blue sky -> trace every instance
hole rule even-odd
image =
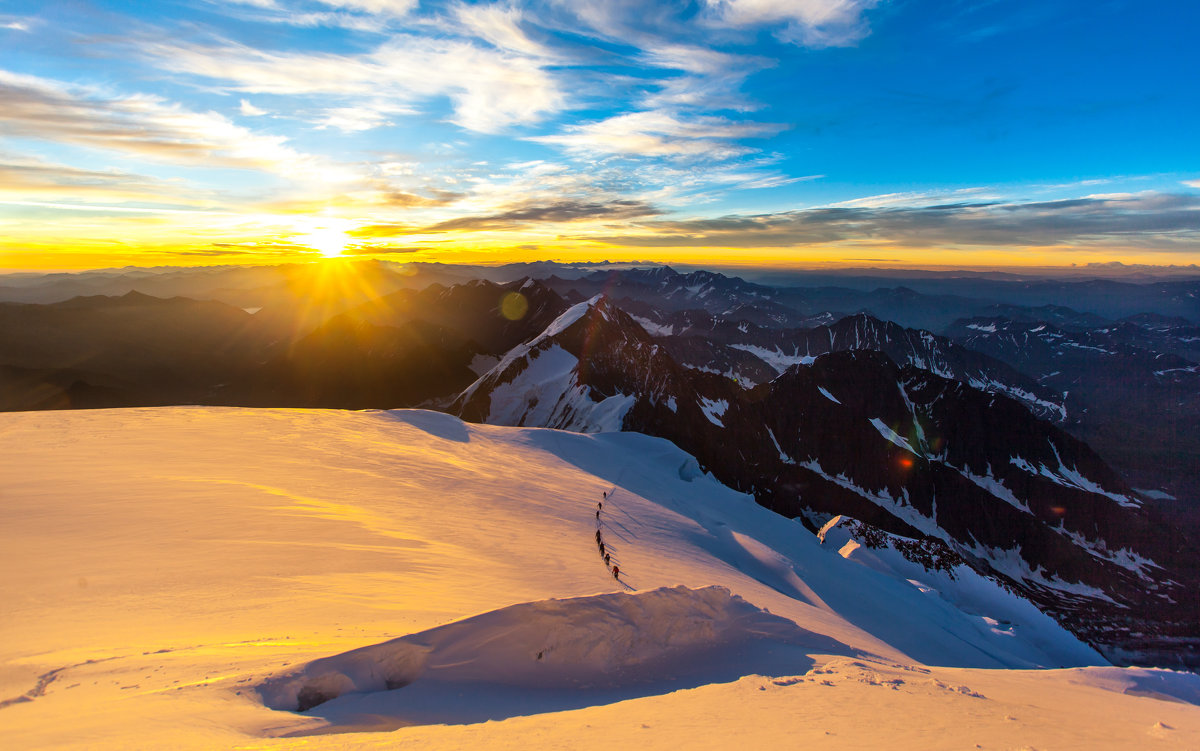
[[[0,265],[12,268],[255,261],[345,253],[404,259],[499,261],[521,258],[641,258],[808,265],[872,256],[900,265],[1062,265],[1093,262],[1200,263],[1200,155],[1196,146],[1199,2],[960,2],[956,0],[788,0],[441,2],[410,0],[192,0],[148,3],[78,1],[0,4]]]

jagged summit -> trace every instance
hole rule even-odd
[[[534,339],[513,349],[493,368],[464,391],[450,406],[450,411],[472,421],[514,425],[536,425],[589,432],[622,430],[626,415],[634,400],[622,390],[626,375],[633,374],[634,381],[651,391],[659,389],[651,375],[659,364],[657,378],[668,379],[679,369],[655,344],[635,320],[600,294],[567,309]]]

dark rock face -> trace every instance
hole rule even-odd
[[[470,420],[587,430],[620,428],[665,437],[693,454],[717,478],[785,514],[846,514],[890,533],[939,541],[982,572],[1002,577],[1080,635],[1115,654],[1117,648],[1141,649],[1195,630],[1195,553],[1188,541],[1142,507],[1142,500],[1088,446],[1003,395],[988,393],[907,363],[901,367],[879,351],[852,350],[827,354],[748,391],[725,377],[680,366],[631,316],[598,297],[573,309],[535,340],[515,350],[456,400],[451,410]]]
[[[420,291],[402,290],[359,306],[346,314],[350,319],[380,326],[398,326],[414,321],[422,321],[453,332],[463,339],[474,343],[477,351],[489,354],[503,354],[516,345],[537,335],[567,308],[567,303],[556,293],[540,282],[523,279],[507,284],[497,284],[482,279],[448,287],[436,283]]]
[[[1178,353],[1191,351],[1194,328],[1184,320],[1142,315],[1133,320],[1088,327],[1060,326],[1037,320],[995,317],[963,319],[948,331],[967,347],[1004,360],[1045,386],[1069,393],[1067,427],[1132,477],[1137,487],[1168,490],[1171,494],[1190,501],[1200,497],[1200,437],[1194,427],[1200,423],[1200,363],[1186,359]]]
[[[445,393],[448,387],[463,388],[476,377],[468,367],[475,352],[468,342],[449,330],[421,321],[408,322],[398,327],[373,325],[345,316],[338,316],[294,344],[285,355],[267,364],[256,384],[262,384],[257,402],[279,406],[305,406],[352,409],[412,406]]]
[[[4,380],[0,407],[7,410],[84,407],[141,406],[200,402],[211,397],[216,386],[231,379],[248,376],[268,342],[245,311],[221,303],[180,298],[163,299],[132,292],[120,297],[83,297],[49,305],[0,303],[0,375]]]
[[[498,356],[540,332],[567,307],[558,295],[537,282],[521,280],[503,285],[481,280],[447,288],[435,284],[420,291],[402,290],[337,315],[289,347],[286,353],[269,363],[259,381],[277,388],[265,403],[343,408],[391,408],[413,406],[456,394],[478,377],[472,365],[480,355]]]
[[[660,340],[676,360],[689,366],[715,370],[745,382],[762,383],[778,375],[791,366],[811,364],[816,357],[831,352],[858,350],[870,350],[884,353],[895,362],[908,364],[941,376],[961,381],[984,391],[1005,394],[1022,402],[1039,417],[1061,421],[1067,417],[1062,393],[1046,387],[995,357],[972,350],[947,338],[926,331],[910,329],[860,313],[828,324],[798,329],[765,328],[745,321],[720,321],[704,327],[694,326]]]

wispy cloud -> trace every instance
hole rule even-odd
[[[350,133],[368,130],[392,124],[388,118],[388,114],[412,114],[414,109],[397,107],[384,103],[373,103],[363,106],[351,106],[329,109],[324,111],[325,118],[320,123],[319,128],[335,128],[344,132]]]
[[[665,2],[647,3],[642,0],[553,0],[547,4],[552,8],[564,9],[574,17],[576,23],[596,34],[646,49],[651,39],[695,38],[704,35],[720,40],[739,33],[751,35],[761,29],[773,31],[778,38],[789,43],[816,48],[851,45],[866,36],[870,30],[864,16],[879,0],[702,0],[698,13],[696,2]]]
[[[759,109],[762,105],[743,93],[742,86],[746,78],[754,72],[774,66],[774,61],[762,57],[730,53],[700,46],[669,42],[648,44],[638,60],[648,65],[668,70],[683,71],[686,75],[667,76],[656,81],[654,90],[646,93],[641,99],[641,104],[648,108],[692,108],[700,110],[729,110],[748,112]]]
[[[242,115],[254,117],[268,114],[267,111],[255,106],[245,99],[241,99],[240,102],[239,110]]]
[[[427,250],[427,248],[416,246],[397,246],[375,245],[365,245],[360,247],[352,246],[348,246],[342,250],[341,255],[345,256],[362,255],[389,255],[418,253]]]
[[[217,6],[227,14],[243,21],[257,23],[271,23],[310,28],[321,27],[345,29],[350,31],[374,33],[385,33],[392,23],[400,21],[418,5],[417,0],[314,0],[310,3],[281,0],[226,0]],[[313,10],[314,4],[335,10]]]
[[[433,190],[423,194],[410,191],[397,187],[385,179],[368,179],[348,190],[340,190],[334,193],[260,203],[255,207],[260,210],[282,214],[316,214],[341,209],[352,211],[391,209],[421,209],[450,206],[464,199],[464,194],[441,190]]]
[[[999,197],[988,188],[980,187],[972,187],[950,190],[939,190],[896,192],[862,197],[828,204],[827,208],[916,208],[967,201],[977,202],[988,201],[999,201]]]
[[[708,116],[682,117],[668,110],[629,113],[586,124],[568,126],[562,134],[533,137],[529,140],[563,147],[568,153],[578,156],[598,157],[611,155],[665,157],[721,161],[749,153],[753,150],[735,142],[740,139],[760,137],[780,131],[780,126],[767,124],[732,121],[724,118]]]
[[[543,41],[534,38],[530,33],[531,24],[526,23],[524,10],[514,5],[491,4],[487,5],[469,5],[464,3],[454,6],[454,17],[461,26],[461,33],[486,41],[497,49],[534,58],[562,60],[561,56]]]
[[[507,229],[530,224],[559,223],[585,221],[627,219],[655,215],[661,212],[639,200],[619,199],[604,203],[562,200],[547,204],[530,204],[514,207],[494,215],[464,217],[445,221],[423,228],[421,232],[440,232],[456,230],[484,230]]]
[[[282,172],[295,176],[320,175],[324,180],[337,179],[338,172],[322,159],[299,152],[286,145],[286,138],[255,133],[214,112],[195,112],[153,95],[113,95],[98,90],[0,70],[0,134],[71,144],[129,153],[153,160],[203,167],[222,166]]]
[[[845,46],[857,42],[870,32],[863,13],[877,4],[877,0],[703,0],[717,22],[738,27],[770,26],[783,24],[783,28],[777,31],[777,36],[789,42],[811,47]]]
[[[401,35],[365,54],[349,55],[302,52],[279,52],[257,49],[230,42],[209,45],[160,43],[148,46],[145,51],[166,68],[222,82],[234,91],[302,96],[325,95],[342,99],[365,111],[374,103],[379,113],[412,111],[417,103],[445,96],[453,103],[452,121],[469,130],[488,133],[501,131],[511,126],[537,122],[565,107],[567,99],[555,76],[546,70],[549,61],[487,48],[465,41]]]
[[[649,42],[637,59],[653,66],[707,76],[725,76],[734,74],[740,77],[754,71],[771,66],[774,62],[761,56],[732,53],[703,46],[675,41]]]
[[[1200,178],[1183,167],[1128,159],[1116,176],[1078,149],[1056,149],[1053,139],[1085,128],[1098,147],[1128,139],[1128,120],[1107,116],[1117,97],[1137,103],[1148,137],[1161,140],[1159,154],[1188,153],[1176,134],[1193,110],[1145,70],[1172,70],[1146,41],[1140,57],[1121,52],[1122,76],[1104,77],[1119,54],[1075,65],[1084,48],[1049,28],[1023,23],[1047,54],[1038,67],[1080,83],[1066,103],[1018,77],[1028,62],[1009,55],[989,29],[1023,10],[960,2],[948,10],[922,3],[843,0],[187,0],[166,12],[152,4],[97,2],[85,13],[0,13],[6,72],[0,70],[0,186],[6,239],[20,235],[22,243],[151,246],[237,242],[262,252],[304,252],[279,243],[310,217],[362,227],[362,249],[455,248],[455,252],[500,253],[517,248],[601,247],[605,240],[626,247],[700,248],[714,257],[728,248],[776,248],[781,257],[803,246],[838,246],[847,257],[884,257],[886,248],[917,258],[919,248],[955,248],[979,256],[1000,248],[1109,249],[1096,257],[1120,257],[1121,248],[1196,249]],[[862,50],[846,49],[873,34],[891,35]],[[224,216],[171,214],[192,209],[226,211]],[[1094,38],[1095,49],[1110,48],[1118,35]],[[1066,13],[1037,11],[1050,24]]]
[[[351,9],[376,14],[383,14],[397,16],[404,16],[418,6],[418,0],[318,0],[325,6]]]
[[[661,212],[645,202],[627,199],[616,199],[608,201],[590,201],[569,199],[546,202],[532,201],[508,207],[504,210],[492,214],[464,216],[427,225],[392,223],[366,225],[348,232],[352,236],[362,238],[384,238],[466,231],[483,231],[512,230],[530,225],[565,224],[583,222],[624,220],[657,215]]]
[[[642,222],[642,232],[603,238],[609,243],[636,246],[675,247],[778,247],[842,243],[919,248],[974,246],[1108,246],[1190,250],[1200,238],[1200,196],[1150,193],[1123,197],[1102,197],[1033,203],[960,203],[907,207],[845,207],[691,220]]]
[[[197,216],[204,215],[223,215],[227,212],[192,209],[182,209],[155,207],[141,207],[114,205],[78,204],[42,201],[28,201],[6,200],[0,199],[0,204],[5,205],[55,209],[69,211],[96,212],[108,214],[113,213],[189,215]]]
[[[33,196],[48,197],[57,202],[99,200],[109,203],[127,201],[190,203],[205,202],[187,194],[180,186],[148,177],[114,169],[96,170],[49,162],[29,155],[0,153],[0,195],[10,195],[28,200]]]

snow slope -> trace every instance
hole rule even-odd
[[[904,568],[865,565],[697,471],[695,460],[665,441],[635,434],[581,434],[467,424],[439,413],[169,408],[0,414],[0,567],[0,734],[11,748],[369,748],[411,743],[427,748],[498,747],[724,746],[747,742],[832,747],[962,748],[974,746],[1195,747],[1200,741],[1200,680],[1168,671],[1101,667],[1025,668],[1099,665],[1100,657],[1048,620],[1015,605],[984,579],[969,584],[971,612],[906,575]],[[596,551],[597,503],[607,491],[599,530],[622,575],[615,581]]]

